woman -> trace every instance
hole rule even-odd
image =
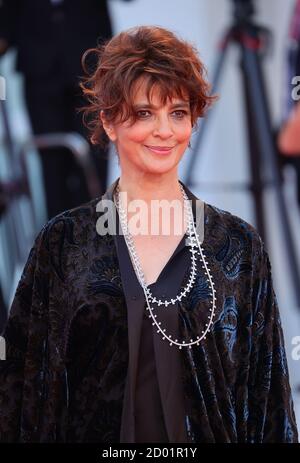
[[[85,109],[85,119],[90,128],[92,142],[113,141],[118,152],[121,174],[101,198],[61,214],[46,224],[36,240],[17,290],[4,335],[7,343],[7,360],[1,364],[1,441],[31,442],[297,442],[297,434],[278,308],[273,290],[270,263],[261,239],[253,227],[241,219],[201,201],[178,178],[178,165],[188,145],[197,118],[202,116],[214,98],[209,96],[203,66],[194,48],[167,30],[157,27],[138,27],[120,34],[96,50],[97,62],[94,72],[81,84],[89,103]],[[161,223],[174,200],[175,207],[166,224]],[[161,214],[156,202],[163,201]]]

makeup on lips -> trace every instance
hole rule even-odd
[[[165,155],[170,153],[174,147],[175,146],[165,146],[147,145],[143,145],[149,150],[154,153],[159,154]]]

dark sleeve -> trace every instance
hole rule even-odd
[[[289,375],[279,310],[273,287],[271,268],[269,257],[260,239],[260,244],[254,256],[253,269],[254,267],[252,302],[253,308],[252,341],[248,389],[249,399],[248,438],[250,442],[277,443],[289,443],[298,442],[297,429],[289,380]]]
[[[25,370],[27,370],[27,376],[32,382],[37,374],[39,365],[42,347],[45,338],[47,313],[49,277],[48,271],[49,267],[47,247],[43,243],[43,230],[38,236],[30,253],[17,288],[3,335],[6,347],[6,359],[0,362],[0,442],[18,442],[21,438],[21,415],[23,392],[26,387],[25,376]]]

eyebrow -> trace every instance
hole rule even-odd
[[[159,107],[152,105],[148,103],[141,103],[139,104],[133,105],[135,109],[159,109]],[[183,107],[186,108],[190,109],[190,104],[186,102],[183,101],[175,104],[172,104],[171,107],[172,109],[181,108]]]

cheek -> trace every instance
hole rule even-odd
[[[123,129],[121,133],[119,133],[119,140],[124,140],[127,144],[128,142],[137,143],[142,143],[147,140],[147,139],[152,133],[152,129],[151,125],[143,124],[135,124],[135,127]],[[178,143],[188,143],[192,133],[192,126],[190,122],[186,124],[178,125],[174,128],[174,135]]]
[[[126,131],[126,137],[128,141],[135,143],[142,143],[149,135],[150,130],[145,123],[145,125],[140,125],[136,124],[135,127]]]
[[[177,138],[178,142],[183,143],[187,142],[190,138],[192,133],[192,128],[191,124],[187,124],[178,128],[177,133]]]

